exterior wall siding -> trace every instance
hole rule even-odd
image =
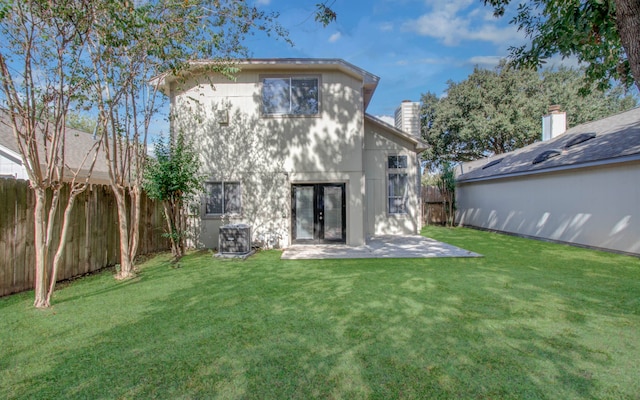
[[[530,175],[521,177],[462,183],[457,186],[457,207],[456,220],[458,224],[604,249],[640,255],[640,161],[589,168],[575,169],[568,171]]]
[[[172,84],[173,130],[183,132],[194,139],[200,151],[204,174],[210,181],[240,181],[242,186],[242,215],[203,218],[198,242],[201,247],[218,248],[218,227],[228,223],[247,223],[253,226],[253,238],[268,247],[283,247],[291,244],[291,184],[337,182],[346,184],[347,202],[347,245],[359,245],[364,243],[364,214],[362,204],[365,189],[362,151],[364,144],[362,81],[340,72],[303,73],[320,76],[320,115],[316,117],[277,117],[261,115],[261,74],[255,71],[240,72],[235,82],[220,77],[209,80],[193,78],[179,85]],[[282,70],[270,70],[264,75],[283,74],[301,75],[301,71]],[[228,124],[215,119],[223,109],[228,116]]]
[[[370,123],[365,123],[365,151],[366,189],[366,230],[368,236],[391,234],[418,234],[421,228],[420,208],[418,191],[419,173],[419,163],[415,152],[409,150],[411,144],[388,132],[381,127]],[[408,175],[408,214],[389,214],[387,203],[387,159],[389,155],[406,155],[408,163],[406,171]]]
[[[16,179],[20,179],[27,180],[28,176],[25,168],[22,164],[21,158],[20,154],[14,152],[1,146],[0,147],[0,177],[12,177]]]

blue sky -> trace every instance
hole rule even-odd
[[[327,2],[337,14],[337,20],[326,28],[314,20],[315,5],[321,0],[257,0],[256,3],[261,9],[280,12],[279,22],[288,30],[295,47],[274,39],[250,38],[246,42],[254,58],[297,57],[326,58],[341,58],[380,77],[380,82],[368,110],[372,115],[391,115],[402,100],[419,101],[421,94],[430,91],[440,96],[444,93],[448,80],[462,81],[471,73],[475,65],[492,69],[508,52],[508,47],[524,43],[524,35],[508,22],[510,17],[496,19],[492,14],[492,8],[484,6],[482,0],[336,0]]]

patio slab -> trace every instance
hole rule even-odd
[[[345,259],[368,258],[424,258],[447,257],[482,257],[482,255],[432,239],[417,235],[403,236],[386,235],[368,238],[366,245],[354,247],[345,245],[293,245],[283,251],[281,259]]]

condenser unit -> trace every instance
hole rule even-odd
[[[219,253],[223,255],[239,255],[251,253],[251,227],[246,224],[230,224],[219,227]]]

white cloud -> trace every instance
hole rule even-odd
[[[449,57],[429,57],[425,58],[417,59],[417,63],[421,64],[432,65],[450,65],[459,64],[459,62],[457,62],[453,59]]]
[[[432,5],[432,10],[416,19],[406,20],[402,26],[404,30],[416,33],[420,35],[439,39],[447,46],[457,46],[461,41],[474,40],[488,42],[499,45],[507,42],[514,43],[522,40],[523,34],[513,25],[504,25],[505,20],[493,19],[485,9],[475,7],[468,10],[473,1],[467,0],[456,0],[451,2],[438,0],[429,0],[428,4]]]
[[[384,22],[386,23],[382,23],[379,27],[380,31],[385,32],[389,32],[393,31],[394,27],[392,23],[388,22]]]
[[[494,55],[492,56],[475,56],[466,60],[466,65],[476,65],[482,68],[491,69],[497,66],[501,60],[508,58],[507,55],[501,56]],[[557,68],[561,66],[569,68],[579,68],[581,65],[576,57],[563,58],[559,54],[546,60],[546,64],[543,64],[543,68]]]
[[[341,37],[341,33],[339,32],[337,32],[330,36],[329,41],[330,43],[334,43],[338,41]]]
[[[271,0],[256,0],[256,5],[268,6],[271,2]]]
[[[477,65],[482,68],[492,69],[497,66],[504,57],[498,56],[476,56],[468,59],[467,62],[468,64]]]
[[[545,64],[543,64],[543,68],[557,68],[561,66],[569,68],[579,68],[587,65],[578,61],[577,57],[573,56],[564,58],[560,55],[556,55],[548,59],[547,59]]]

